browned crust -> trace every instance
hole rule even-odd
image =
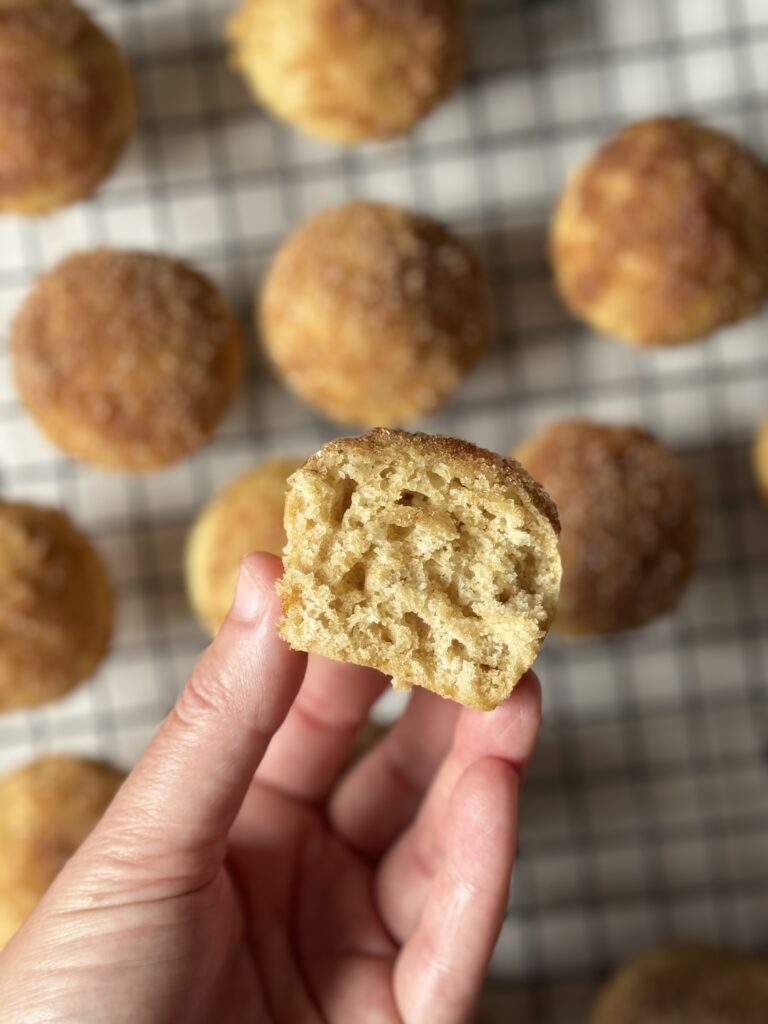
[[[539,513],[547,519],[556,533],[560,533],[560,523],[556,506],[543,487],[534,480],[523,466],[515,459],[502,456],[464,440],[442,435],[431,435],[419,432],[412,433],[384,428],[377,428],[360,437],[342,438],[329,443],[307,460],[306,468],[317,469],[331,456],[335,454],[342,458],[350,449],[365,453],[375,448],[382,449],[396,447],[411,451],[416,445],[428,456],[447,458],[481,471],[486,477],[490,476],[498,486],[524,492]]]
[[[12,0],[0,6],[0,126],[4,140],[0,154],[0,210],[28,214],[39,214],[89,195],[112,168],[136,122],[136,97],[130,72],[118,47],[84,12],[66,0]]]
[[[768,963],[728,950],[695,945],[664,946],[638,956],[623,967],[601,991],[590,1015],[590,1024],[669,1024],[680,1021],[716,1021],[720,1024],[766,1024],[768,1002]]]
[[[687,119],[666,117],[631,124],[606,143],[571,180],[557,208],[551,233],[551,256],[559,288],[568,306],[599,329],[640,345],[671,344],[693,340],[756,311],[768,295],[768,172],[756,158],[729,136]]]
[[[50,439],[72,455],[111,468],[148,469],[166,465],[194,451],[207,440],[229,405],[243,373],[243,344],[240,326],[213,283],[183,262],[159,255],[99,249],[70,256],[39,280],[13,322],[11,347],[21,399]]]
[[[763,420],[757,433],[753,450],[753,464],[758,488],[764,500],[768,503],[768,415]]]

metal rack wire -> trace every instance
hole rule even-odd
[[[220,282],[247,322],[253,290],[271,253],[288,230],[322,206],[359,195],[416,206],[449,221],[476,240],[488,258],[498,289],[501,329],[491,355],[452,405],[425,425],[503,451],[545,420],[573,413],[646,424],[685,456],[700,482],[708,512],[699,574],[679,613],[648,629],[610,641],[548,644],[538,666],[545,691],[545,727],[525,797],[520,859],[487,998],[507,1020],[578,1021],[598,977],[625,956],[666,937],[692,937],[756,949],[768,947],[768,522],[754,494],[747,460],[752,429],[768,407],[768,359],[764,316],[679,352],[637,353],[593,335],[570,321],[554,296],[544,253],[548,211],[568,171],[624,120],[659,112],[689,112],[728,130],[768,157],[768,5],[762,0],[564,0],[537,5],[514,0],[478,0],[474,14],[472,73],[464,88],[405,142],[347,152],[307,141],[258,112],[226,65],[220,30],[229,6],[222,0],[146,0],[120,5],[103,0],[93,10],[123,42],[137,71],[142,107],[141,132],[118,171],[96,199],[35,224],[0,220],[0,320],[4,327],[34,276],[72,248],[106,244],[168,250],[194,260]],[[0,347],[0,488],[4,494],[61,504],[99,541],[118,587],[122,611],[112,657],[98,677],[58,704],[0,718],[0,770],[49,748],[75,750],[131,763],[172,701],[202,643],[182,595],[181,551],[190,518],[215,489],[268,451],[309,452],[335,432],[284,392],[264,368],[254,342],[246,391],[209,449],[162,474],[144,477],[105,474],[65,459],[46,445],[16,402],[5,342]]]

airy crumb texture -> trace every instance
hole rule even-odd
[[[114,607],[113,594],[104,564],[93,546],[60,511],[0,501],[0,712],[36,705],[58,698],[94,672],[106,652],[111,634]]]
[[[164,256],[102,249],[72,255],[40,279],[20,309],[12,327],[12,352],[21,399],[51,441],[73,456],[112,469],[146,470],[164,466],[189,454],[204,444],[228,407],[242,376],[243,346],[240,327],[215,286],[188,265]]]
[[[518,464],[459,440],[378,429],[361,438],[339,440],[326,446],[290,478],[286,509],[285,576],[277,586],[284,602],[280,633],[293,647],[376,668],[391,676],[395,688],[423,687],[472,707],[489,710],[504,700],[535,659],[555,611],[560,579],[557,512],[549,499]]]
[[[355,202],[320,213],[302,226],[281,248],[267,277],[261,301],[261,329],[267,354],[286,384],[309,403],[336,421],[366,426],[402,426],[441,406],[457,389],[484,352],[493,328],[491,289],[481,261],[471,246],[438,223],[396,207],[370,202]]]
[[[67,0],[0,0],[0,211],[28,215],[44,213],[88,195],[107,176],[135,125],[136,109],[134,90],[129,70],[117,46],[78,8]]]
[[[753,451],[753,461],[756,480],[758,488],[764,500],[768,503],[768,415],[763,420],[758,431]]]
[[[766,961],[719,949],[694,946],[670,946],[654,950],[631,961],[603,988],[591,1012],[590,1024],[719,1024],[768,1024],[768,965]]]
[[[100,819],[122,783],[125,775],[108,765],[73,757],[49,756],[32,763],[13,773],[0,778],[0,949],[8,942],[37,904],[66,862],[78,848]]]
[[[516,451],[515,455],[555,500],[562,524],[561,547],[563,578],[555,629],[572,634],[610,633],[640,626],[676,606],[693,570],[698,537],[699,501],[694,483],[684,464],[647,432],[631,427],[602,425],[583,420],[562,421],[543,430]]]
[[[560,291],[569,307],[599,330],[638,345],[669,345],[697,339],[755,312],[768,298],[768,171],[738,143],[724,134],[683,119],[663,118],[630,125],[609,141],[569,184],[557,210],[552,229],[552,258]]]
[[[456,86],[465,67],[465,0],[289,0],[245,0],[228,27],[233,63],[242,73],[256,97],[277,116],[315,137],[343,143],[386,138],[406,133]]]
[[[212,635],[216,632],[229,611],[234,595],[237,578],[243,558],[251,552],[262,551],[280,556],[286,541],[284,522],[285,497],[288,477],[302,465],[302,459],[288,457],[268,460],[230,483],[205,508],[194,525],[189,538],[186,555],[187,589],[191,605],[200,621]]]

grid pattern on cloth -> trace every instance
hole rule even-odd
[[[96,678],[56,705],[0,717],[0,771],[53,748],[133,762],[170,705],[204,641],[186,606],[180,560],[190,518],[219,487],[262,455],[281,452],[309,453],[338,432],[286,393],[268,372],[253,340],[246,388],[210,446],[168,471],[145,477],[105,473],[67,460],[45,443],[16,400],[6,346],[9,320],[35,276],[71,249],[103,244],[168,251],[192,260],[218,281],[248,324],[254,288],[285,233],[317,209],[358,196],[390,200],[436,214],[476,241],[488,259],[498,292],[500,331],[489,355],[450,406],[423,425],[504,452],[549,419],[575,414],[645,425],[682,454],[697,478],[707,505],[701,565],[680,611],[648,629],[606,641],[548,642],[538,665],[545,696],[545,726],[525,795],[520,854],[508,916],[489,981],[488,1004],[505,1020],[556,1022],[580,1020],[597,980],[624,957],[666,938],[693,938],[747,948],[768,947],[768,520],[755,494],[748,461],[752,432],[768,406],[768,354],[765,315],[678,350],[640,353],[595,336],[569,319],[554,293],[545,253],[546,222],[568,172],[625,120],[661,112],[688,112],[732,133],[768,157],[768,5],[760,0],[557,0],[478,0],[473,17],[471,74],[463,87],[406,141],[345,151],[304,139],[257,110],[226,63],[220,32],[229,6],[222,0],[101,1],[92,10],[125,46],[139,78],[141,130],[116,172],[95,199],[38,222],[0,221],[0,489],[5,496],[63,505],[95,538],[117,583],[121,612],[112,655]]]

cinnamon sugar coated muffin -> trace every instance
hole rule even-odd
[[[0,211],[27,215],[40,214],[88,196],[111,170],[136,122],[136,104],[131,76],[120,50],[83,11],[67,0],[0,0]]]
[[[234,595],[237,578],[243,558],[251,552],[262,551],[281,555],[286,540],[283,522],[287,479],[304,461],[294,458],[276,458],[265,461],[229,484],[204,509],[193,526],[187,546],[186,559],[187,589],[191,604],[198,618],[212,635],[216,632],[229,611]]]
[[[697,546],[699,509],[697,491],[688,471],[682,462],[646,431],[632,427],[602,425],[583,420],[565,420],[546,428],[516,450],[515,455],[556,502],[562,525],[560,544],[563,578],[555,629],[572,634],[611,633],[640,626],[676,607],[691,574]]]
[[[284,602],[279,632],[292,647],[347,662],[370,666],[391,676],[394,688],[405,689],[418,685],[477,709],[490,710],[506,699],[538,653],[555,610],[560,579],[557,512],[548,497],[518,464],[459,440],[378,429],[361,438],[344,439],[327,445],[290,478],[286,507],[285,575],[276,587]]]
[[[243,346],[240,327],[214,284],[186,264],[165,256],[99,249],[70,256],[39,280],[21,308],[12,327],[12,351],[21,399],[50,440],[70,455],[112,469],[144,470],[164,466],[188,455],[205,443],[228,407],[242,376]]]
[[[629,125],[608,143],[571,179],[559,204],[552,227],[552,260],[561,295],[574,313],[602,332],[641,346],[668,345],[695,340],[757,311],[768,298],[768,170],[733,138],[685,119],[662,118]]]
[[[36,705],[58,698],[92,674],[106,653],[113,624],[113,594],[104,564],[90,542],[72,524],[66,515],[56,510],[0,500],[0,712]]]
[[[67,861],[83,842],[103,815],[123,781],[124,775],[109,765],[76,757],[48,756],[0,778],[0,949],[8,942],[36,906]]]
[[[762,422],[757,434],[753,451],[753,462],[757,486],[764,500],[768,503],[768,415]]]
[[[302,226],[281,248],[265,281],[261,304],[261,330],[267,354],[288,387],[333,420],[366,426],[406,424],[438,408],[453,394],[487,347],[493,323],[490,287],[481,263],[474,250],[442,225],[396,207],[368,202],[355,202],[320,213]]]
[[[657,949],[636,958],[623,967],[601,992],[591,1012],[590,1024],[720,1024],[768,1024],[768,962],[726,950],[695,946],[670,946]]]
[[[405,134],[456,86],[465,67],[465,0],[290,0],[245,0],[229,24],[232,63],[243,75],[255,96],[276,116],[318,138],[347,144]]]

